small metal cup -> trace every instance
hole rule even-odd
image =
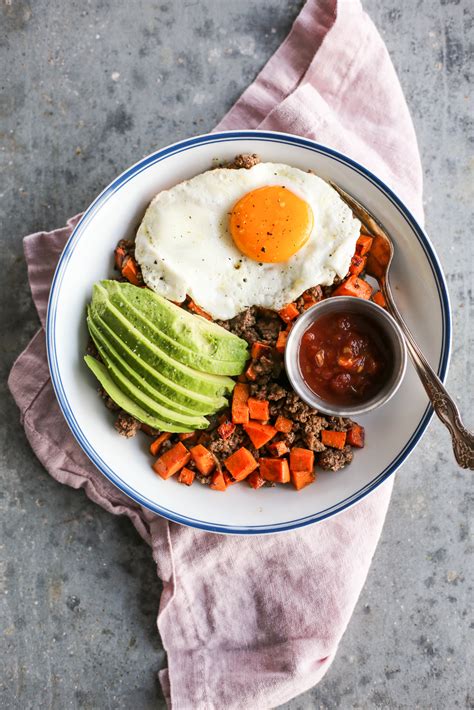
[[[355,297],[341,296],[327,299],[308,309],[295,321],[287,340],[285,351],[285,367],[288,378],[293,388],[300,398],[316,410],[329,415],[351,417],[369,412],[389,401],[398,390],[406,370],[407,354],[405,342],[401,329],[389,313],[373,302]],[[392,371],[383,387],[371,398],[363,403],[345,406],[327,402],[310,389],[302,375],[299,362],[299,351],[302,337],[311,324],[323,316],[331,313],[335,315],[343,313],[354,313],[369,317],[379,328],[392,355]]]

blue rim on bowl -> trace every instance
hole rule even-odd
[[[181,153],[201,145],[222,143],[239,140],[280,143],[300,147],[328,157],[347,166],[370,182],[386,197],[403,217],[416,235],[423,249],[435,280],[441,306],[442,322],[442,343],[437,372],[443,382],[446,376],[451,352],[451,312],[446,282],[437,257],[428,237],[410,212],[394,192],[369,170],[353,160],[334,150],[310,140],[289,134],[267,131],[239,130],[207,134],[180,141],[159,150],[143,159],[117,177],[95,200],[86,211],[72,233],[60,257],[52,282],[48,305],[46,328],[46,347],[53,388],[64,416],[73,434],[81,447],[98,469],[118,488],[137,503],[172,521],[212,532],[232,534],[264,534],[291,530],[321,521],[346,509],[365,497],[396,471],[408,457],[420,440],[428,425],[433,413],[432,407],[428,405],[412,435],[394,459],[373,480],[351,495],[334,505],[315,514],[278,524],[235,527],[215,524],[179,514],[160,505],[135,490],[117,475],[92,446],[78,424],[62,383],[57,355],[55,325],[57,305],[66,267],[85,227],[111,196],[136,175],[151,165],[175,154]]]

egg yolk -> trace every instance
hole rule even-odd
[[[230,231],[235,244],[240,251],[253,260],[270,263],[285,262],[301,249],[308,240],[313,229],[313,211],[308,203],[283,186],[266,186],[254,190],[244,195],[233,207],[230,217]]]

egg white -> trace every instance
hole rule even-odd
[[[360,223],[335,191],[324,181],[315,175],[284,164],[260,163],[249,169],[215,169],[200,174],[156,195],[147,210],[136,236],[136,258],[141,267],[145,283],[154,291],[171,300],[181,302],[187,294],[215,319],[230,319],[251,305],[277,310],[298,297],[304,290],[315,285],[331,285],[336,275],[343,278],[347,273],[360,231]],[[280,185],[291,190],[310,205],[314,216],[314,225],[310,237],[304,246],[285,263],[259,263],[243,255],[235,245],[228,228],[229,214],[237,201],[247,192],[268,185]]]

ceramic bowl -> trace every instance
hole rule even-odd
[[[60,407],[76,439],[96,467],[122,491],[139,504],[171,520],[210,531],[234,534],[259,534],[290,530],[326,519],[357,503],[395,472],[418,444],[433,413],[411,364],[397,393],[384,407],[359,417],[366,430],[366,447],[355,452],[353,463],[338,473],[320,472],[316,483],[298,492],[291,485],[254,490],[242,483],[221,494],[201,485],[183,486],[172,480],[164,481],[153,473],[145,435],[125,440],[114,430],[112,417],[97,395],[97,384],[82,360],[87,341],[85,311],[94,282],[112,275],[113,249],[120,238],[132,238],[147,206],[156,193],[210,168],[217,161],[231,160],[238,153],[257,153],[262,160],[286,163],[305,170],[311,169],[323,178],[333,180],[362,203],[384,224],[396,245],[391,279],[399,308],[434,369],[445,379],[450,353],[450,307],[445,280],[436,254],[427,236],[398,197],[371,172],[345,156],[305,138],[264,131],[232,131],[194,137],[156,151],[121,174],[91,204],[76,227],[63,252],[52,283],[47,318],[47,349],[52,381]]]

